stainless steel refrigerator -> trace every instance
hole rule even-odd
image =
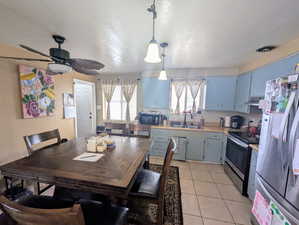
[[[298,75],[291,75],[266,82],[265,98],[263,102],[263,109],[262,126],[259,149],[256,176],[256,186],[258,191],[268,203],[272,202],[277,206],[280,211],[292,225],[299,225],[299,176],[294,174],[293,168],[293,164],[296,140],[299,140],[299,122],[298,93]],[[253,224],[259,224],[253,214],[252,219]]]

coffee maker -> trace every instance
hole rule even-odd
[[[244,120],[245,119],[241,116],[237,115],[233,116],[231,118],[231,128],[236,129],[240,129],[243,124]]]

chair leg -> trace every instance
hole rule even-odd
[[[6,190],[9,190],[9,186],[8,177],[4,177],[5,184]]]
[[[164,215],[164,206],[163,202],[162,205],[159,201],[158,206],[158,211],[157,224],[159,225],[163,225]]]

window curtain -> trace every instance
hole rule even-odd
[[[204,81],[202,80],[192,80],[188,82],[188,83],[190,90],[191,95],[193,99],[192,111],[193,113],[197,112],[196,103],[196,97],[198,96],[200,89],[200,88]]]
[[[174,89],[175,87],[175,92],[177,100],[175,112],[177,114],[181,113],[180,112],[180,99],[182,95],[183,91],[185,87],[185,82],[179,81],[174,81],[173,83]]]
[[[134,93],[135,88],[137,84],[137,80],[123,80],[122,82],[121,80],[122,92],[124,97],[126,101],[126,119],[129,123],[130,119],[130,109],[129,104],[131,100]]]
[[[102,90],[108,105],[107,108],[107,120],[110,120],[110,103],[114,92],[116,87],[116,81],[112,80],[102,80],[101,86],[102,84]]]

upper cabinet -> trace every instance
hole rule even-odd
[[[290,74],[295,72],[294,71],[295,66],[299,61],[299,54],[298,54],[291,56],[278,61],[267,65],[257,69],[252,72],[252,84],[251,89],[250,96],[256,97],[260,97],[264,96],[265,88],[266,81]]]
[[[167,109],[169,108],[170,88],[170,80],[164,81],[159,80],[155,77],[145,77],[142,79],[143,95],[143,107],[145,108],[158,109]]]
[[[239,112],[248,113],[249,113],[250,108],[249,110],[248,102],[250,97],[251,81],[251,73],[244,73],[246,74],[241,74],[237,79],[236,91],[235,100],[235,111]]]
[[[234,100],[235,96],[236,84],[237,77],[235,76],[222,76],[220,77],[207,77],[206,97],[205,108],[206,110],[221,111],[233,111],[234,109]]]

